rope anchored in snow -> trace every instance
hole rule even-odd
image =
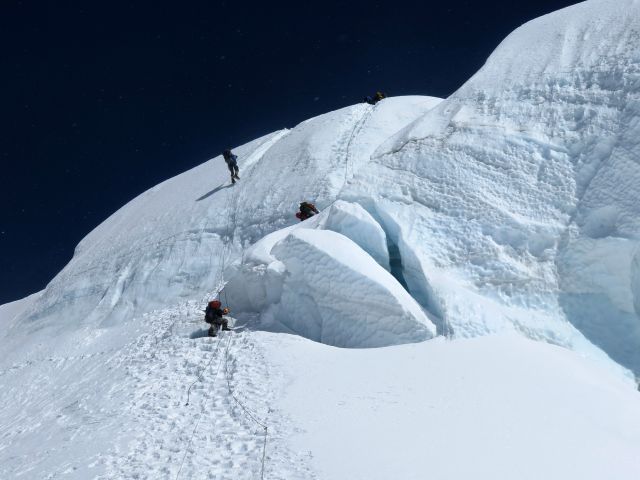
[[[229,237],[228,241],[223,243],[223,247],[220,253],[219,260],[220,267],[216,276],[216,281],[217,289],[222,283],[222,288],[215,293],[219,294],[224,288],[224,271],[230,244],[232,240],[235,227],[235,216],[233,210],[237,205],[237,198],[238,194],[235,190],[230,197],[227,197],[226,205],[227,209],[227,233]],[[216,347],[206,365],[199,371],[197,378],[189,385],[187,392],[187,398],[185,406],[188,406],[190,401],[190,394],[191,390],[195,384],[201,381],[206,371],[212,363],[219,349],[222,337],[222,333],[216,344]],[[178,480],[194,437],[202,417],[202,411],[201,411],[193,430],[183,456],[176,478]],[[218,363],[211,387],[214,385],[219,373],[222,363],[223,355],[218,355]],[[231,336],[227,334],[227,346],[225,351],[227,351]]]
[[[349,168],[351,153],[351,146],[354,141],[358,136],[364,127],[365,124],[374,111],[376,107],[374,104],[371,108],[367,107],[364,113],[358,122],[355,124],[348,141],[345,150],[345,175],[343,185],[343,190],[346,185],[348,178]]]
[[[191,445],[196,432],[203,415],[203,412],[201,411],[195,425],[190,437],[187,445],[178,471],[174,480],[178,480]],[[218,364],[215,375],[213,379],[211,387],[213,387],[218,376],[222,362],[223,356],[219,354],[219,359]],[[216,349],[213,354],[211,358],[215,358],[215,354],[218,350],[219,345],[222,337],[219,337]],[[199,375],[198,379],[191,384],[189,391],[194,384],[203,377]],[[227,344],[227,350],[232,335],[228,335]],[[189,397],[185,405],[189,405]],[[210,361],[208,365],[212,362]]]
[[[344,169],[344,177],[342,186],[331,203],[324,208],[329,208],[335,204],[340,198],[342,192],[345,188],[348,180],[352,143],[362,130],[365,124],[374,111],[376,107],[375,105],[370,107],[368,105],[361,117],[354,125],[353,129],[352,129],[344,151],[345,164]]]
[[[237,208],[238,204],[238,186],[231,195],[227,197],[226,205],[227,211],[227,241],[223,243],[223,249],[220,251],[219,262],[220,267],[216,276],[216,294],[219,295],[223,294],[225,298],[225,303],[228,304],[224,278],[224,271],[230,252],[231,246],[235,232]],[[251,413],[235,396],[232,391],[228,375],[227,376],[227,384],[229,392],[234,400],[245,412],[252,419],[263,427],[265,433],[264,438],[262,457],[261,478],[264,479],[264,467],[266,455],[267,435],[267,426],[256,419]],[[202,380],[204,374],[212,363],[219,349],[222,336],[222,333],[216,344],[216,347],[206,365],[201,369],[197,377],[189,386],[187,390],[187,398],[185,406],[188,406],[190,401],[190,393],[194,385]],[[194,437],[203,415],[201,411],[191,434],[175,479],[178,480]],[[218,363],[211,387],[214,385],[219,373],[223,357],[225,361],[225,374],[228,373],[227,367],[229,347],[231,340],[231,334],[226,334],[227,341],[224,355],[218,355]]]
[[[206,366],[201,369],[196,379],[192,382],[188,388],[187,393],[187,400],[185,406],[189,406],[190,394],[191,390],[193,386],[201,380],[203,376],[205,371],[209,368],[219,348],[220,342],[221,337],[218,337],[218,341],[216,343],[216,347],[209,361]],[[217,378],[217,373],[219,369],[220,363],[216,372],[216,376]],[[215,376],[214,381],[215,383]]]
[[[258,420],[257,415],[253,412],[240,401],[234,393],[231,385],[230,376],[228,370],[228,364],[230,345],[230,340],[225,351],[225,374],[228,390],[230,395],[236,403],[249,418],[263,429],[264,433],[264,437],[262,454],[261,465],[261,480],[264,480],[264,470],[265,464],[268,433],[268,426],[264,420]]]

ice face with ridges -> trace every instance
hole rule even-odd
[[[286,269],[280,302],[270,311],[271,315],[290,330],[317,341],[340,347],[377,347],[405,343],[423,341],[436,335],[435,328],[417,304],[388,272],[374,262],[369,256],[346,237],[331,231],[301,229],[293,232],[273,247],[273,253],[284,265]]]
[[[85,238],[68,266],[40,294],[0,307],[1,336],[0,377],[0,477],[131,478],[149,473],[173,478],[186,451],[185,476],[208,474],[217,478],[255,478],[260,467],[262,432],[251,428],[226,388],[208,374],[197,386],[196,413],[210,429],[194,430],[194,411],[181,408],[186,380],[193,381],[208,363],[225,358],[210,339],[190,336],[202,328],[202,300],[220,281],[224,269],[272,231],[291,243],[268,266],[267,317],[283,294],[277,287],[288,268],[313,279],[338,259],[336,253],[313,247],[315,264],[304,265],[290,252],[314,243],[295,237],[339,235],[326,230],[290,231],[299,200],[312,200],[323,210],[339,198],[362,206],[385,233],[397,282],[384,295],[401,283],[443,331],[478,339],[413,343],[381,349],[336,349],[296,336],[263,332],[264,325],[233,335],[229,356],[231,384],[253,412],[271,421],[267,478],[321,478],[329,467],[336,478],[408,478],[428,472],[449,479],[483,474],[492,478],[517,478],[528,461],[531,478],[581,478],[638,478],[638,397],[630,381],[611,375],[612,363],[579,332],[638,373],[640,290],[638,173],[640,112],[638,99],[640,2],[636,0],[592,0],[528,23],[507,38],[479,73],[446,101],[419,97],[386,99],[374,107],[358,105],[323,115],[234,149],[240,160],[242,181],[231,190],[221,157],[152,188],[122,208]],[[352,241],[347,250],[366,260],[367,275],[358,276],[358,295],[372,286],[371,270],[387,272]],[[308,316],[300,329],[322,341],[322,312]],[[543,342],[485,334],[508,330]],[[300,294],[291,288],[289,305],[297,306]],[[543,343],[570,346],[578,355]],[[196,433],[191,450],[185,445],[192,431]],[[597,357],[602,368],[582,357]],[[350,269],[339,267],[342,281]]]
[[[40,300],[20,315],[25,323],[38,329],[55,324],[55,320],[63,311],[69,325],[114,325],[165,305],[171,305],[179,298],[202,297],[220,284],[224,265],[241,256],[242,247],[254,243],[265,235],[297,221],[294,215],[299,201],[309,198],[322,208],[333,202],[359,162],[365,162],[384,139],[438,103],[439,99],[424,97],[408,97],[389,101],[387,105],[374,108],[367,105],[349,107],[305,121],[293,129],[273,133],[234,150],[239,159],[242,180],[230,188],[226,166],[219,156],[202,165],[158,185],[131,201],[90,233],[78,246],[73,259],[40,295]]]
[[[225,287],[224,296],[238,313],[261,312],[263,325],[296,333],[319,342],[342,347],[368,347],[392,345],[426,340],[436,334],[435,327],[415,301],[389,272],[388,253],[381,251],[382,245],[386,245],[385,234],[375,220],[358,205],[339,201],[319,215],[299,224],[270,234],[250,248],[245,254],[241,263],[233,266],[228,270],[229,282]],[[375,260],[371,253],[385,259],[386,269]]]
[[[458,335],[469,336],[515,328],[529,336],[596,354],[575,327],[623,365],[640,372],[640,322],[632,300],[638,296],[630,269],[638,249],[640,234],[639,143],[640,2],[598,0],[586,2],[535,20],[514,31],[496,50],[485,66],[456,93],[391,137],[373,155],[374,166],[357,176],[344,194],[353,198],[372,194],[372,182],[380,198],[374,203],[381,216],[390,219],[386,231],[396,231],[408,279],[429,289],[421,294],[413,285],[414,296],[422,296]]]

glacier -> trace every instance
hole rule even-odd
[[[82,239],[68,265],[41,292],[0,307],[0,478],[22,478],[336,478],[636,478],[640,468],[640,404],[634,376],[640,375],[639,137],[640,131],[640,1],[590,0],[528,22],[506,37],[475,76],[447,99],[415,96],[388,98],[374,106],[359,104],[324,114],[237,147],[241,181],[232,187],[222,157],[214,158],[139,195]],[[216,294],[231,307],[235,331],[215,339],[203,337],[202,308]],[[313,201],[322,213],[302,223],[293,216],[301,200]]]
[[[305,229],[294,229],[274,244],[269,251],[273,260],[267,264],[258,262],[251,254],[247,255],[247,262],[225,288],[224,297],[239,312],[254,311],[262,314],[261,325],[273,324],[281,330],[302,335],[307,338],[330,345],[348,348],[377,347],[428,340],[436,335],[435,325],[429,320],[418,304],[391,275],[348,238],[330,230]],[[257,251],[264,251],[263,242],[273,243],[268,236],[256,244]]]

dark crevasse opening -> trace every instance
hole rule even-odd
[[[407,292],[410,293],[407,283],[404,277],[404,275],[402,263],[402,259],[400,254],[399,247],[395,243],[391,242],[389,237],[387,234],[387,246],[389,255],[390,267],[390,272],[394,278],[398,281]]]
[[[452,328],[444,318],[443,314],[430,285],[422,271],[419,275],[414,275],[410,281],[407,280],[407,271],[403,263],[403,258],[398,244],[394,242],[389,232],[385,229],[387,237],[387,245],[390,263],[390,273],[413,298],[419,304],[436,326],[438,335],[449,336],[453,334]]]
[[[390,265],[390,273],[422,308],[436,326],[438,335],[453,336],[453,329],[447,320],[439,298],[434,291],[424,272],[416,255],[406,244],[401,247],[400,243],[401,227],[389,213],[372,199],[358,198],[347,198],[342,199],[360,204],[378,223],[385,233]]]

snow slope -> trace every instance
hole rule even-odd
[[[448,341],[433,341],[374,350],[332,349],[298,338],[271,337],[265,339],[266,355],[283,375],[279,382],[281,390],[276,397],[278,407],[289,413],[299,429],[287,442],[302,455],[307,452],[310,465],[321,479],[470,479],[496,479],[549,480],[617,478],[634,480],[640,471],[640,420],[639,395],[623,383],[568,350],[514,336],[496,336]]]
[[[298,221],[294,215],[300,199],[312,195],[319,208],[331,204],[353,173],[386,138],[441,101],[426,97],[397,98],[375,108],[368,105],[357,105],[308,120],[291,130],[281,130],[233,150],[239,157],[242,180],[232,189],[228,183],[228,173],[221,156],[160,184],[139,196],[110,217],[80,242],[71,261],[39,295],[38,300],[20,314],[6,335],[7,348],[17,345],[15,361],[22,361],[34,355],[44,355],[54,352],[57,347],[48,342],[35,342],[37,338],[48,339],[59,336],[61,342],[86,333],[95,336],[108,331],[118,331],[126,320],[137,319],[155,309],[174,306],[178,300],[195,298],[203,300],[222,285],[223,269],[240,256],[241,249],[273,231]],[[21,336],[27,332],[35,340],[24,346]],[[126,342],[127,334],[123,332],[122,343]],[[77,342],[69,340],[69,349]]]
[[[591,0],[532,21],[510,34],[475,76],[450,98],[407,97],[386,99],[374,107],[362,104],[322,115],[238,147],[241,181],[231,188],[221,156],[137,196],[79,243],[73,259],[42,292],[0,308],[0,478],[258,478],[265,458],[265,478],[533,478],[638,478],[640,401],[632,377],[615,362],[640,373],[640,256],[638,252],[638,165],[640,0]],[[237,318],[238,331],[204,339],[201,306],[228,281],[220,296]],[[300,225],[294,216],[299,201],[307,199],[326,212]],[[320,342],[343,346],[384,348],[340,349]],[[435,332],[454,340],[430,339]]]

